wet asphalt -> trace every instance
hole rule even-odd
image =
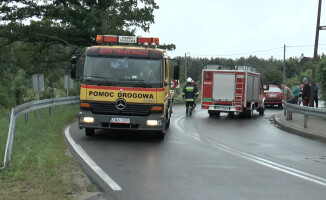
[[[276,108],[268,108],[264,115],[259,115],[256,111],[251,119],[236,116],[228,117],[225,113],[218,117],[209,117],[207,112],[196,108],[191,117],[186,117],[184,106],[174,106],[174,111],[171,121],[171,125],[163,141],[155,139],[153,133],[120,131],[97,130],[94,137],[86,137],[84,131],[77,128],[77,123],[73,123],[70,128],[70,133],[75,142],[80,145],[99,167],[113,179],[122,189],[121,191],[114,191],[108,186],[102,183],[100,177],[96,177],[92,170],[82,164],[85,171],[104,193],[97,196],[92,199],[154,200],[167,199],[185,200],[212,199],[283,199],[287,200],[324,199],[326,195],[326,144],[288,133],[280,129],[273,124],[271,118],[276,114],[284,111]]]

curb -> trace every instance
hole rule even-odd
[[[72,155],[78,163],[82,169],[84,173],[89,179],[97,188],[99,191],[98,193],[92,196],[86,198],[86,200],[105,199],[117,199],[119,192],[120,191],[114,191],[112,188],[108,187],[107,183],[95,172],[83,158],[80,154],[80,150],[73,145],[69,140],[65,132],[68,131],[73,123],[72,123],[65,127],[64,132],[64,138],[68,148]]]
[[[318,132],[304,128],[300,128],[289,124],[290,123],[283,123],[281,119],[280,115],[276,115],[274,118],[274,124],[275,124],[282,129],[290,133],[305,137],[311,139],[320,141],[326,143],[326,136],[320,135]]]

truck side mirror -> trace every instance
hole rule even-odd
[[[70,70],[71,74],[70,74],[72,79],[76,79],[77,73],[77,68],[78,56],[74,55],[73,57],[72,55],[71,62],[71,68]]]
[[[175,65],[174,67],[174,71],[173,78],[175,80],[179,80],[180,70],[180,66],[179,65]]]

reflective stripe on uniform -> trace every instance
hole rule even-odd
[[[194,91],[194,87],[192,86],[188,86],[190,87],[186,87],[186,91],[189,92],[193,92]]]

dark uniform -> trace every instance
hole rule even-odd
[[[182,97],[183,95],[183,97],[186,101],[186,114],[188,114],[188,110],[189,108],[193,108],[194,103],[195,99],[196,96],[197,98],[199,91],[198,93],[198,89],[190,82],[186,82],[188,83],[184,86],[183,91]]]

